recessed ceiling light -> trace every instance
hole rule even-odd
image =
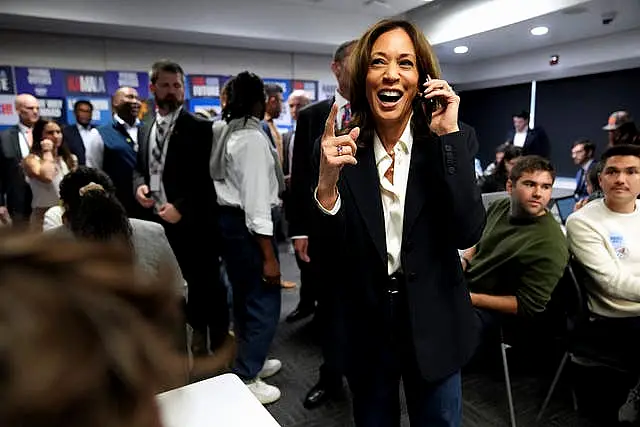
[[[549,32],[549,28],[545,26],[541,26],[533,28],[530,31],[532,35],[540,36],[543,35],[547,34]]]
[[[454,48],[454,53],[459,54],[464,54],[468,52],[469,50],[470,49],[466,46],[458,46]]]

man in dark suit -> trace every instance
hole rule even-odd
[[[313,172],[317,158],[314,154],[314,146],[323,132],[325,123],[334,102],[338,104],[339,110],[336,120],[336,128],[342,129],[350,117],[350,108],[347,98],[349,90],[349,71],[348,66],[349,56],[356,41],[350,41],[342,44],[336,51],[331,67],[339,85],[332,98],[315,103],[302,109],[298,115],[291,168],[291,196],[288,203],[285,207],[289,224],[289,234],[294,242],[296,258],[309,264],[304,271],[311,269],[312,273],[306,276],[300,292],[300,301],[296,309],[287,317],[287,321],[292,322],[308,317],[315,312],[318,302],[318,315],[316,319],[323,336],[321,340],[324,362],[320,369],[320,377],[318,382],[308,393],[304,402],[306,408],[314,408],[336,395],[342,388],[342,369],[340,365],[340,349],[332,333],[336,330],[332,326],[335,322],[331,306],[324,297],[323,289],[329,284],[321,283],[321,266],[314,262],[314,250],[309,238],[311,231],[310,219],[315,208],[313,200],[313,190],[317,181],[317,173]]]
[[[212,127],[210,122],[195,117],[183,108],[184,96],[184,73],[179,64],[168,61],[161,61],[154,64],[150,76],[150,89],[154,95],[158,109],[157,114],[140,129],[138,140],[139,146],[137,162],[134,171],[134,188],[137,201],[146,211],[148,218],[163,225],[168,239],[175,254],[188,286],[187,320],[194,329],[192,349],[196,355],[202,356],[208,354],[207,341],[207,328],[212,351],[219,348],[228,336],[228,312],[226,290],[219,279],[219,240],[215,204],[215,190],[209,174],[209,161],[212,144]]]
[[[509,133],[507,140],[514,145],[522,148],[522,155],[538,155],[550,160],[551,150],[550,142],[547,135],[543,128],[538,126],[533,128],[529,128],[529,122],[530,116],[528,111],[523,111],[513,115],[514,131]]]
[[[590,169],[598,163],[594,161],[595,149],[595,145],[589,139],[581,139],[574,142],[571,153],[575,165],[579,167],[579,169],[576,174],[576,188],[574,194],[576,201],[589,197],[589,194],[587,190],[587,179]]]
[[[15,225],[23,225],[28,222],[31,212],[32,193],[30,187],[26,181],[22,166],[22,160],[29,154],[33,140],[32,135],[32,129],[39,118],[39,107],[38,100],[30,94],[21,94],[16,97],[15,105],[19,120],[18,124],[7,129],[0,134],[0,217],[10,216]]]
[[[86,165],[86,152],[91,142],[93,126],[91,124],[93,109],[93,105],[87,100],[79,100],[74,103],[73,109],[76,121],[75,124],[66,126],[63,131],[64,139],[71,152],[77,156],[79,165]]]
[[[301,109],[308,105],[310,101],[306,93],[302,90],[294,90],[289,96],[287,101],[292,122],[292,129],[284,134],[283,135],[283,172],[287,181],[290,177],[291,171],[291,166],[293,158],[294,138],[296,130],[298,115]],[[286,187],[290,187],[288,183]]]

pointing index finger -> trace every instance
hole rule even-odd
[[[323,139],[335,137],[335,127],[336,119],[338,111],[338,105],[334,102],[331,109],[330,113],[326,121]]]

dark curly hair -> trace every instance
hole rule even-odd
[[[108,175],[99,170],[82,166],[66,175],[60,185],[60,197],[65,207],[65,218],[70,229],[76,236],[86,239],[101,241],[109,241],[113,239],[122,239],[132,247],[132,230],[125,209],[115,195],[116,188]]]
[[[248,118],[252,116],[262,119],[264,115],[266,101],[264,84],[260,77],[247,71],[240,73],[225,85],[227,98],[225,107],[222,112],[222,116],[225,121],[229,122],[234,119],[241,118]]]

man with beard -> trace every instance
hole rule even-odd
[[[113,94],[112,103],[114,113],[112,123],[99,127],[93,134],[93,138],[86,151],[86,160],[87,166],[102,169],[112,180],[116,188],[116,196],[125,208],[129,217],[141,217],[142,209],[136,201],[131,190],[131,184],[135,167],[138,147],[138,128],[141,123],[138,119],[141,104],[138,93],[133,87],[121,87]]]
[[[184,71],[178,63],[167,61],[161,61],[154,64],[150,73],[150,89],[154,96],[158,112],[140,130],[138,139],[139,147],[133,181],[136,200],[144,210],[148,218],[163,225],[167,236],[188,285],[187,320],[193,329],[192,352],[197,356],[208,355],[207,336],[208,330],[211,350],[219,348],[228,338],[228,310],[226,302],[226,291],[219,279],[219,234],[216,227],[215,190],[209,174],[209,161],[213,137],[211,123],[197,118],[183,109],[184,95]]]

